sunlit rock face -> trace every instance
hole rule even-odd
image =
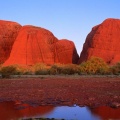
[[[30,26],[32,25],[27,25],[22,27],[15,41],[9,58],[4,64],[5,65],[17,64],[24,65],[32,65],[38,63],[52,64],[57,63],[77,63],[78,59],[78,55],[76,51],[76,49],[73,42],[66,40],[61,40],[59,41],[50,31],[40,27]]]
[[[56,53],[55,55],[57,59],[56,58],[57,61],[56,62],[64,64],[73,63],[74,63],[74,64],[78,62],[79,58],[79,57],[76,50],[74,43],[72,41],[64,39],[61,39],[63,40],[59,40],[55,45],[55,49]]]
[[[120,19],[114,19],[108,18],[110,19],[107,19],[100,24],[92,28],[91,32],[89,33],[83,46],[83,49],[81,53],[80,58],[78,63],[82,63],[82,62],[87,60],[91,57],[94,56],[99,57],[106,61],[107,63],[111,64],[115,64],[115,63],[120,61]]]
[[[15,22],[8,21],[2,20],[0,20],[0,64],[5,62],[6,58],[7,60],[9,56],[14,42],[16,38],[21,27],[21,25]]]
[[[51,32],[43,28],[33,26],[29,25],[25,26],[23,26],[20,31],[14,44],[9,58],[5,63],[5,65],[16,64],[27,65],[31,65],[37,63],[42,63],[53,64],[55,60],[54,55],[54,48],[53,44],[58,41]]]

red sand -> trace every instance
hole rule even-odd
[[[1,79],[0,82],[0,101],[21,101],[25,103],[43,105],[56,105],[54,106],[63,105],[68,105],[70,106],[75,104],[81,106],[88,105],[86,106],[95,107],[107,105],[108,106],[116,107],[120,106],[120,78],[116,77],[112,78],[108,77],[99,77],[95,78],[89,77],[80,77],[82,76],[74,77],[72,75],[71,79],[70,77],[55,77],[51,78],[47,77],[35,78],[23,78],[5,79]]]

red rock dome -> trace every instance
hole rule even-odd
[[[63,64],[74,63],[74,64],[78,62],[79,58],[79,57],[76,50],[75,46],[73,42],[65,39],[61,39],[63,40],[59,40],[55,45],[56,53],[56,55],[55,55],[57,59],[56,58],[56,62],[62,63]]]
[[[49,64],[53,64],[55,60],[54,59],[54,50],[53,43],[57,42],[58,41],[51,32],[45,29],[38,27],[27,25],[28,26],[23,26],[20,31],[13,46],[9,59],[6,61],[4,65],[16,64],[27,65],[31,65],[40,62]]]
[[[100,24],[92,28],[92,31],[89,33],[83,46],[83,49],[81,53],[80,58],[78,63],[80,63],[87,60],[91,57],[94,56],[99,57],[106,61],[107,63],[112,64],[116,63],[116,62],[120,61],[120,19],[107,19]]]
[[[5,62],[6,58],[7,60],[9,56],[12,48],[12,46],[16,38],[21,27],[21,25],[15,22],[8,21],[0,20],[0,63],[1,63]]]
[[[77,63],[78,59],[78,55],[77,53],[74,45],[73,42],[65,40],[60,41],[49,31],[43,28],[28,25],[22,27],[16,39],[14,44],[9,58],[4,64],[5,65],[17,64],[24,65],[32,65],[38,63],[54,64],[55,63]],[[76,58],[73,58],[74,57]]]

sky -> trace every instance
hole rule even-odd
[[[27,25],[32,25],[42,27],[51,31],[54,35],[56,37],[59,39],[67,39],[73,41],[76,47],[79,56],[81,52],[85,41],[86,37],[93,27],[99,24],[108,18],[115,18],[120,19],[120,0],[0,0],[0,19],[3,20],[13,21],[18,23],[22,25],[22,26]]]

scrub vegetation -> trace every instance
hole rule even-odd
[[[18,65],[4,66],[1,65],[0,68],[0,74],[1,74],[3,78],[9,78],[11,74],[12,75],[72,75],[76,74],[81,75],[119,75],[120,73],[120,62],[115,64],[116,65],[108,65],[103,59],[96,57],[91,57],[90,59],[85,62],[82,63],[78,65],[74,64],[56,64],[49,66],[43,63],[38,63],[32,66],[22,66]]]

